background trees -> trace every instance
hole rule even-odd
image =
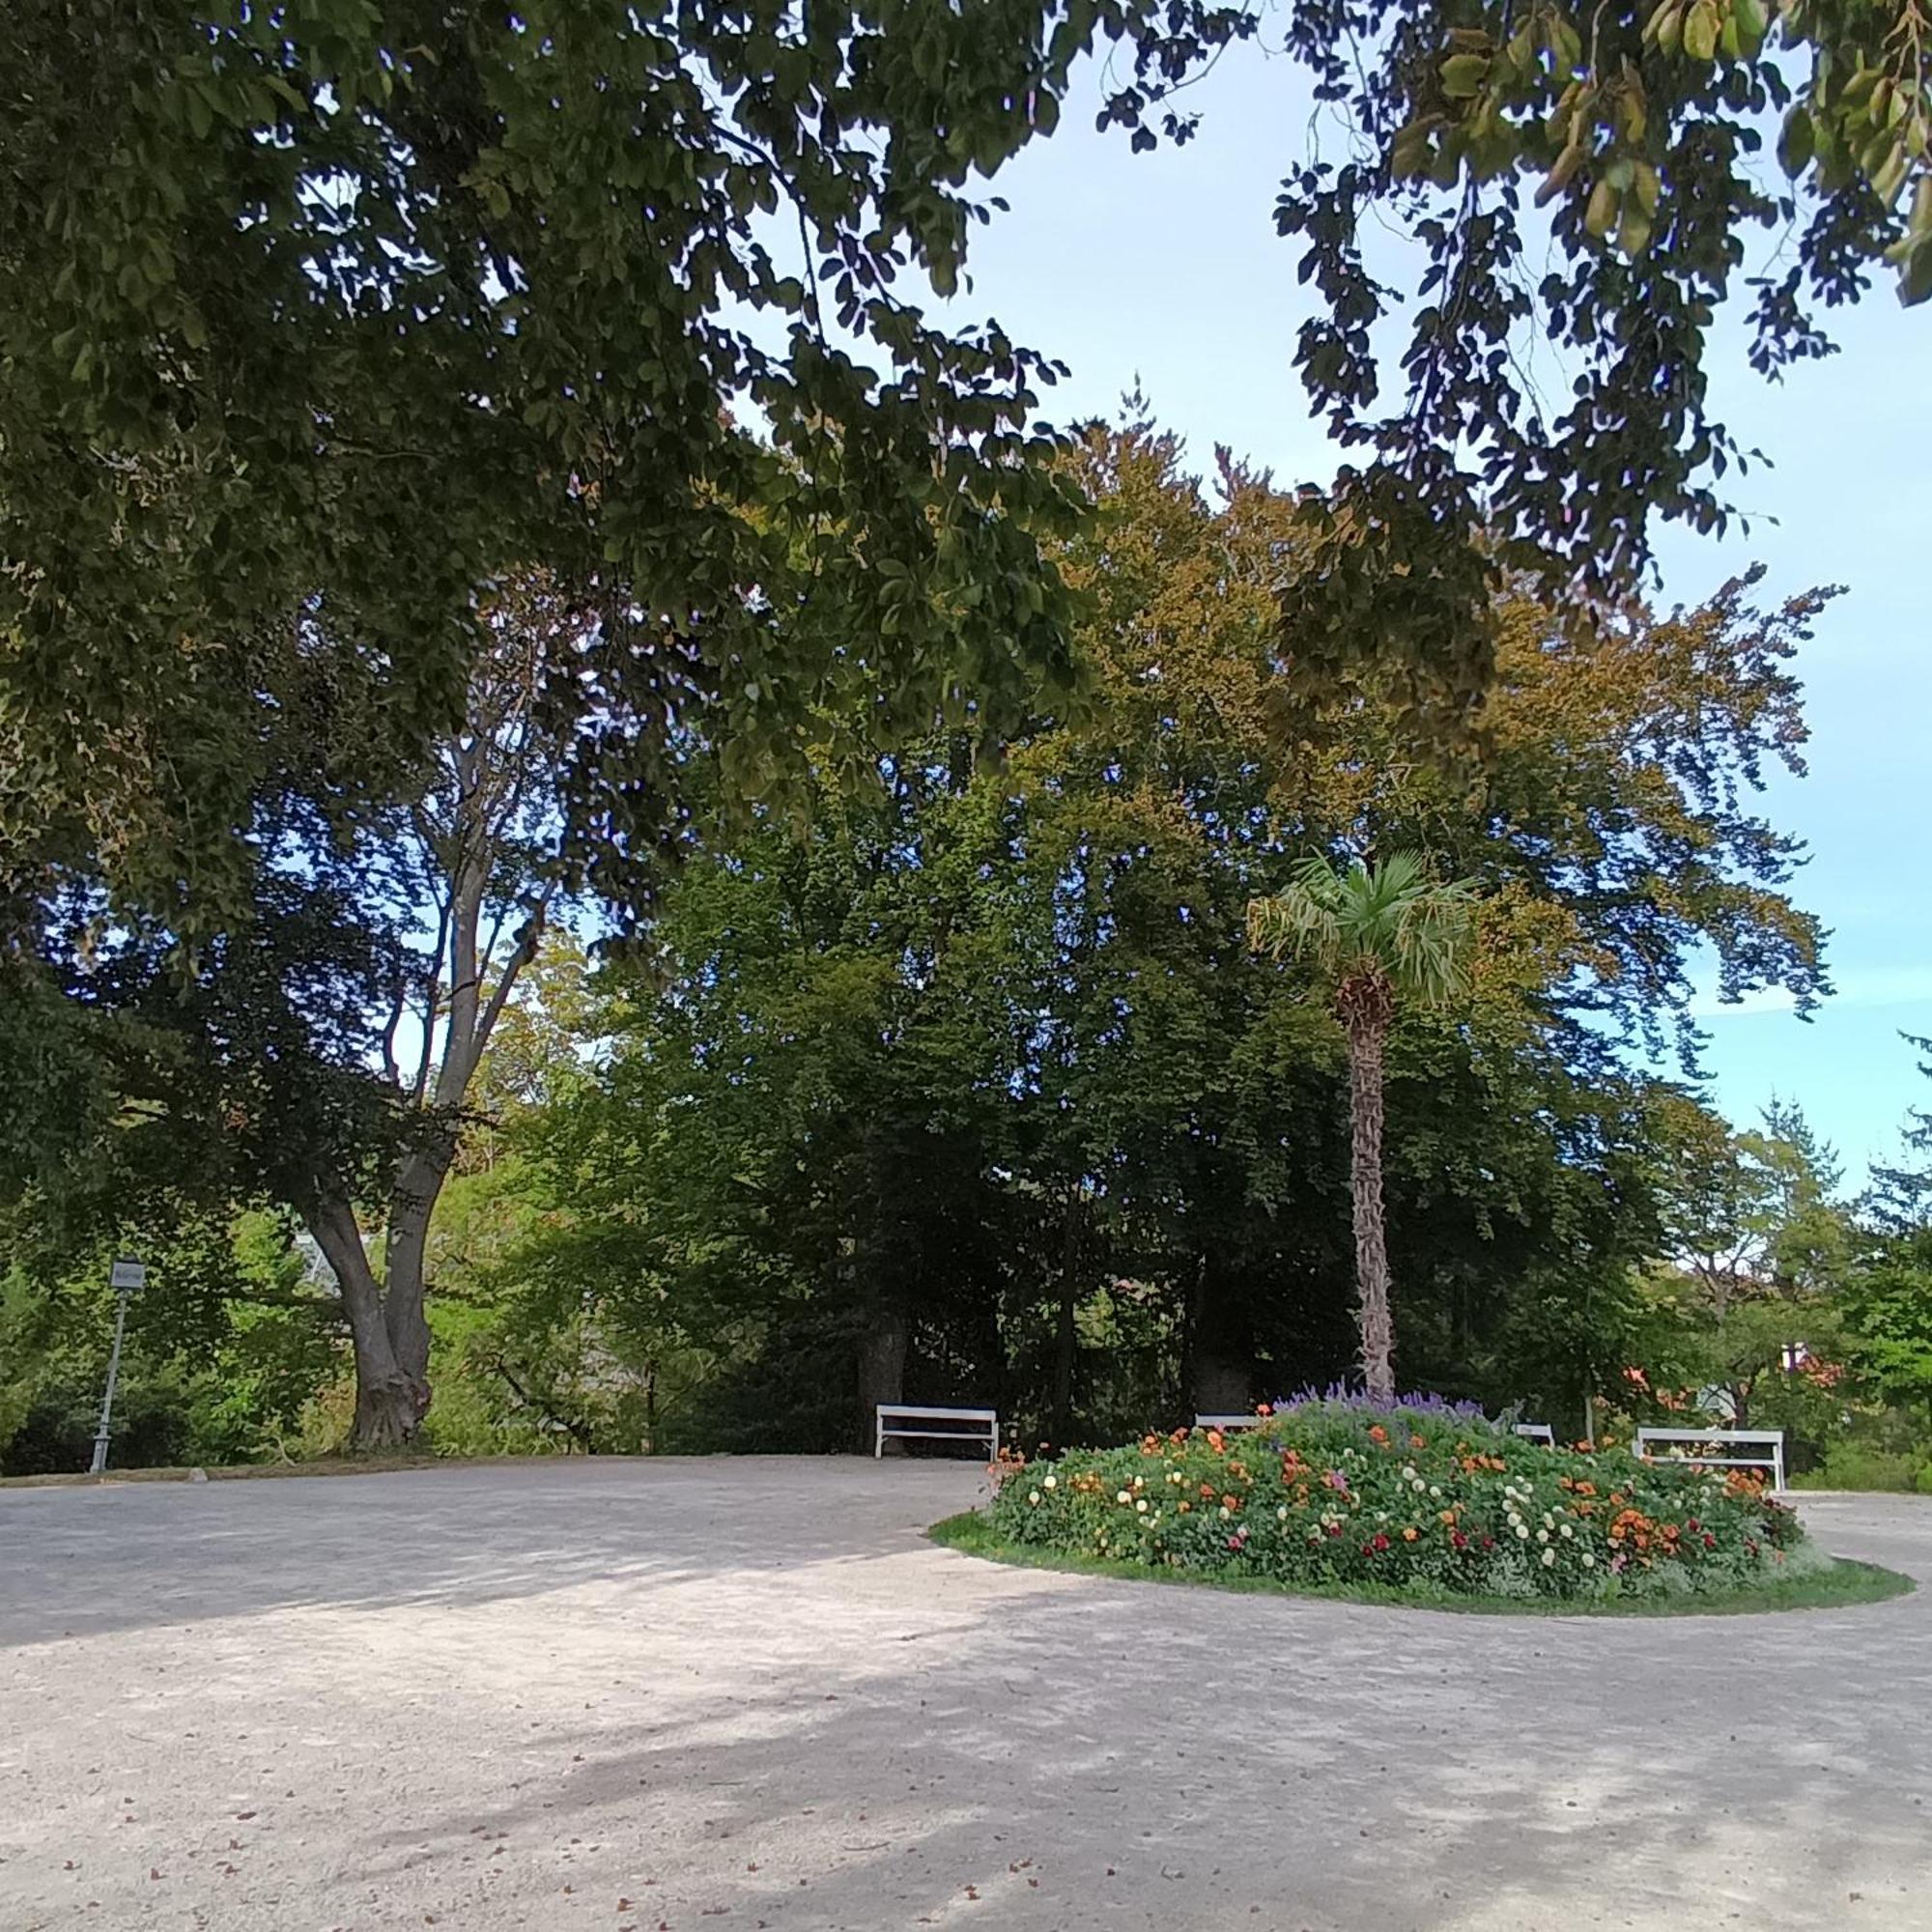
[[[1172,444],[1145,426],[1093,434],[1078,458],[1103,514],[1061,561],[1094,611],[1081,641],[1087,702],[987,759],[974,739],[943,733],[891,763],[869,800],[826,787],[803,843],[775,829],[691,863],[665,893],[649,953],[604,976],[624,1001],[594,1067],[518,1142],[519,1188],[542,1231],[498,1277],[563,1283],[611,1333],[626,1321],[696,1378],[659,1410],[663,1442],[849,1442],[857,1406],[882,1394],[989,1395],[1038,1435],[1093,1434],[1346,1372],[1352,1354],[1341,1050],[1311,977],[1261,967],[1247,952],[1244,911],[1314,844],[1424,839],[1480,885],[1494,935],[1453,1024],[1420,1011],[1398,1021],[1388,1046],[1388,1231],[1412,1376],[1580,1415],[1583,1392],[1619,1373],[1641,1319],[1632,1269],[1662,1243],[1655,1154],[1671,1094],[1619,1058],[1618,1032],[1670,1043],[1693,947],[1709,940],[1733,984],[1772,972],[1806,999],[1820,983],[1815,930],[1779,890],[1793,851],[1747,809],[1760,760],[1796,754],[1802,732],[1783,662],[1810,606],[1760,615],[1738,585],[1709,608],[1575,639],[1517,596],[1500,604],[1494,755],[1459,771],[1399,755],[1401,708],[1365,674],[1301,737],[1285,728],[1272,602],[1294,503],[1230,463],[1210,499],[1179,472]]]
[[[1497,602],[1489,756],[1457,763],[1405,750],[1403,694],[1367,666],[1315,713],[1283,704],[1276,593],[1297,504],[1232,461],[1204,489],[1154,428],[1091,432],[1071,460],[1100,512],[1056,557],[1087,610],[1070,702],[1000,746],[974,727],[927,732],[855,788],[820,754],[803,828],[776,810],[697,838],[716,766],[694,758],[687,855],[660,885],[649,931],[592,968],[568,932],[519,969],[459,1105],[435,1102],[453,981],[444,916],[461,855],[451,777],[286,874],[265,863],[246,943],[204,952],[185,1001],[111,929],[49,922],[40,953],[11,956],[35,1001],[10,1009],[48,1087],[87,1100],[15,1182],[7,1236],[18,1307],[87,1319],[77,1250],[40,1259],[56,1227],[94,1228],[79,1182],[114,1171],[143,1181],[144,1212],[227,1254],[227,1212],[268,1193],[299,1210],[322,1155],[348,1176],[368,1273],[395,1295],[398,1182],[440,1175],[420,1245],[431,1441],[444,1447],[842,1447],[879,1396],[990,1397],[1035,1439],[1106,1435],[1349,1373],[1360,1340],[1351,1313],[1345,1053],[1313,973],[1254,958],[1244,918],[1310,851],[1425,846],[1483,895],[1484,948],[1454,1013],[1398,1012],[1386,1053],[1386,1226],[1405,1378],[1576,1421],[1634,1364],[1671,1392],[1714,1379],[1653,1277],[1690,1254],[1676,1181],[1693,1127],[1731,1165],[1746,1159],[1648,1060],[1684,1042],[1694,949],[1710,948],[1723,984],[1822,989],[1817,931],[1785,891],[1796,851],[1750,805],[1763,764],[1800,756],[1804,731],[1787,662],[1816,600],[1762,612],[1744,582],[1693,611],[1631,611],[1600,632],[1556,624],[1520,586]],[[239,1348],[228,1262],[160,1270],[140,1370],[160,1388],[198,1331]],[[349,1423],[347,1323],[316,1249],[299,1244],[292,1313],[331,1355],[287,1439],[321,1441]],[[1782,1273],[1812,1284],[1831,1183],[1770,1147],[1800,1138],[1785,1122],[1749,1169],[1780,1177]],[[499,961],[517,954],[550,816],[502,835],[478,912]],[[432,1052],[423,1085],[384,1072],[384,1040]],[[565,600],[550,646],[570,649],[578,619]],[[169,1195],[142,1160],[165,1147]]]

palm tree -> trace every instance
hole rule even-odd
[[[1325,859],[1314,856],[1299,865],[1285,891],[1248,905],[1250,946],[1273,958],[1293,954],[1306,958],[1329,985],[1349,1047],[1351,1145],[1350,1175],[1362,1363],[1371,1397],[1392,1399],[1395,1390],[1382,1181],[1383,1048],[1399,1000],[1439,1007],[1466,985],[1472,949],[1474,892],[1469,882],[1435,880],[1418,855],[1401,851],[1371,866],[1357,860],[1339,874]]]

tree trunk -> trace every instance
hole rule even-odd
[[[1063,1450],[1070,1440],[1077,1353],[1076,1317],[1078,1294],[1080,1242],[1080,1200],[1077,1187],[1069,1187],[1065,1201],[1063,1234],[1063,1266],[1060,1278],[1054,1350],[1050,1434],[1054,1448]]]
[[[876,1405],[902,1402],[910,1330],[909,1319],[904,1305],[896,1296],[881,1297],[871,1305],[860,1339],[858,1366],[859,1401],[862,1439],[868,1451],[873,1446]]]
[[[1392,1363],[1393,1337],[1385,1235],[1382,1171],[1384,1026],[1371,1022],[1349,1027],[1351,1147],[1350,1177],[1361,1350],[1366,1387],[1370,1397],[1386,1401],[1397,1392]]]
[[[1191,1300],[1184,1355],[1187,1397],[1193,1414],[1244,1414],[1254,1404],[1255,1347],[1251,1306],[1236,1284],[1208,1257],[1203,1257]]]
[[[425,1312],[425,1252],[430,1217],[456,1153],[455,1135],[439,1125],[430,1143],[405,1161],[391,1197],[384,1286],[384,1317],[399,1367],[419,1387],[421,1409],[426,1413],[430,1399],[428,1372],[431,1338]]]
[[[353,1210],[340,1197],[324,1197],[306,1217],[306,1223],[335,1276],[351,1330],[357,1390],[353,1440],[358,1449],[392,1448],[408,1443],[421,1421],[427,1391],[420,1378],[411,1375],[398,1360],[385,1319],[383,1294],[372,1270]]]

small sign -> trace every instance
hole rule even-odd
[[[147,1270],[145,1263],[129,1258],[121,1258],[112,1263],[110,1274],[110,1285],[113,1290],[124,1292],[138,1292],[144,1288]]]

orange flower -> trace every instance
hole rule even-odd
[[[1412,1543],[1417,1540],[1419,1533],[1418,1529],[1412,1525],[1403,1528],[1402,1534],[1404,1542]]]
[[[1378,1425],[1372,1425],[1368,1433],[1371,1440],[1378,1444],[1386,1444],[1388,1437],[1384,1429]]]
[[[1422,1449],[1427,1446],[1426,1439],[1418,1434],[1411,1434],[1409,1440],[1410,1447],[1414,1449]]]
[[[1219,1430],[1208,1430],[1208,1441],[1210,1448],[1217,1453],[1222,1451],[1225,1446],[1225,1438]]]
[[[1446,1509],[1439,1513],[1439,1520],[1444,1525],[1452,1526],[1457,1522],[1456,1511],[1452,1509]]]

